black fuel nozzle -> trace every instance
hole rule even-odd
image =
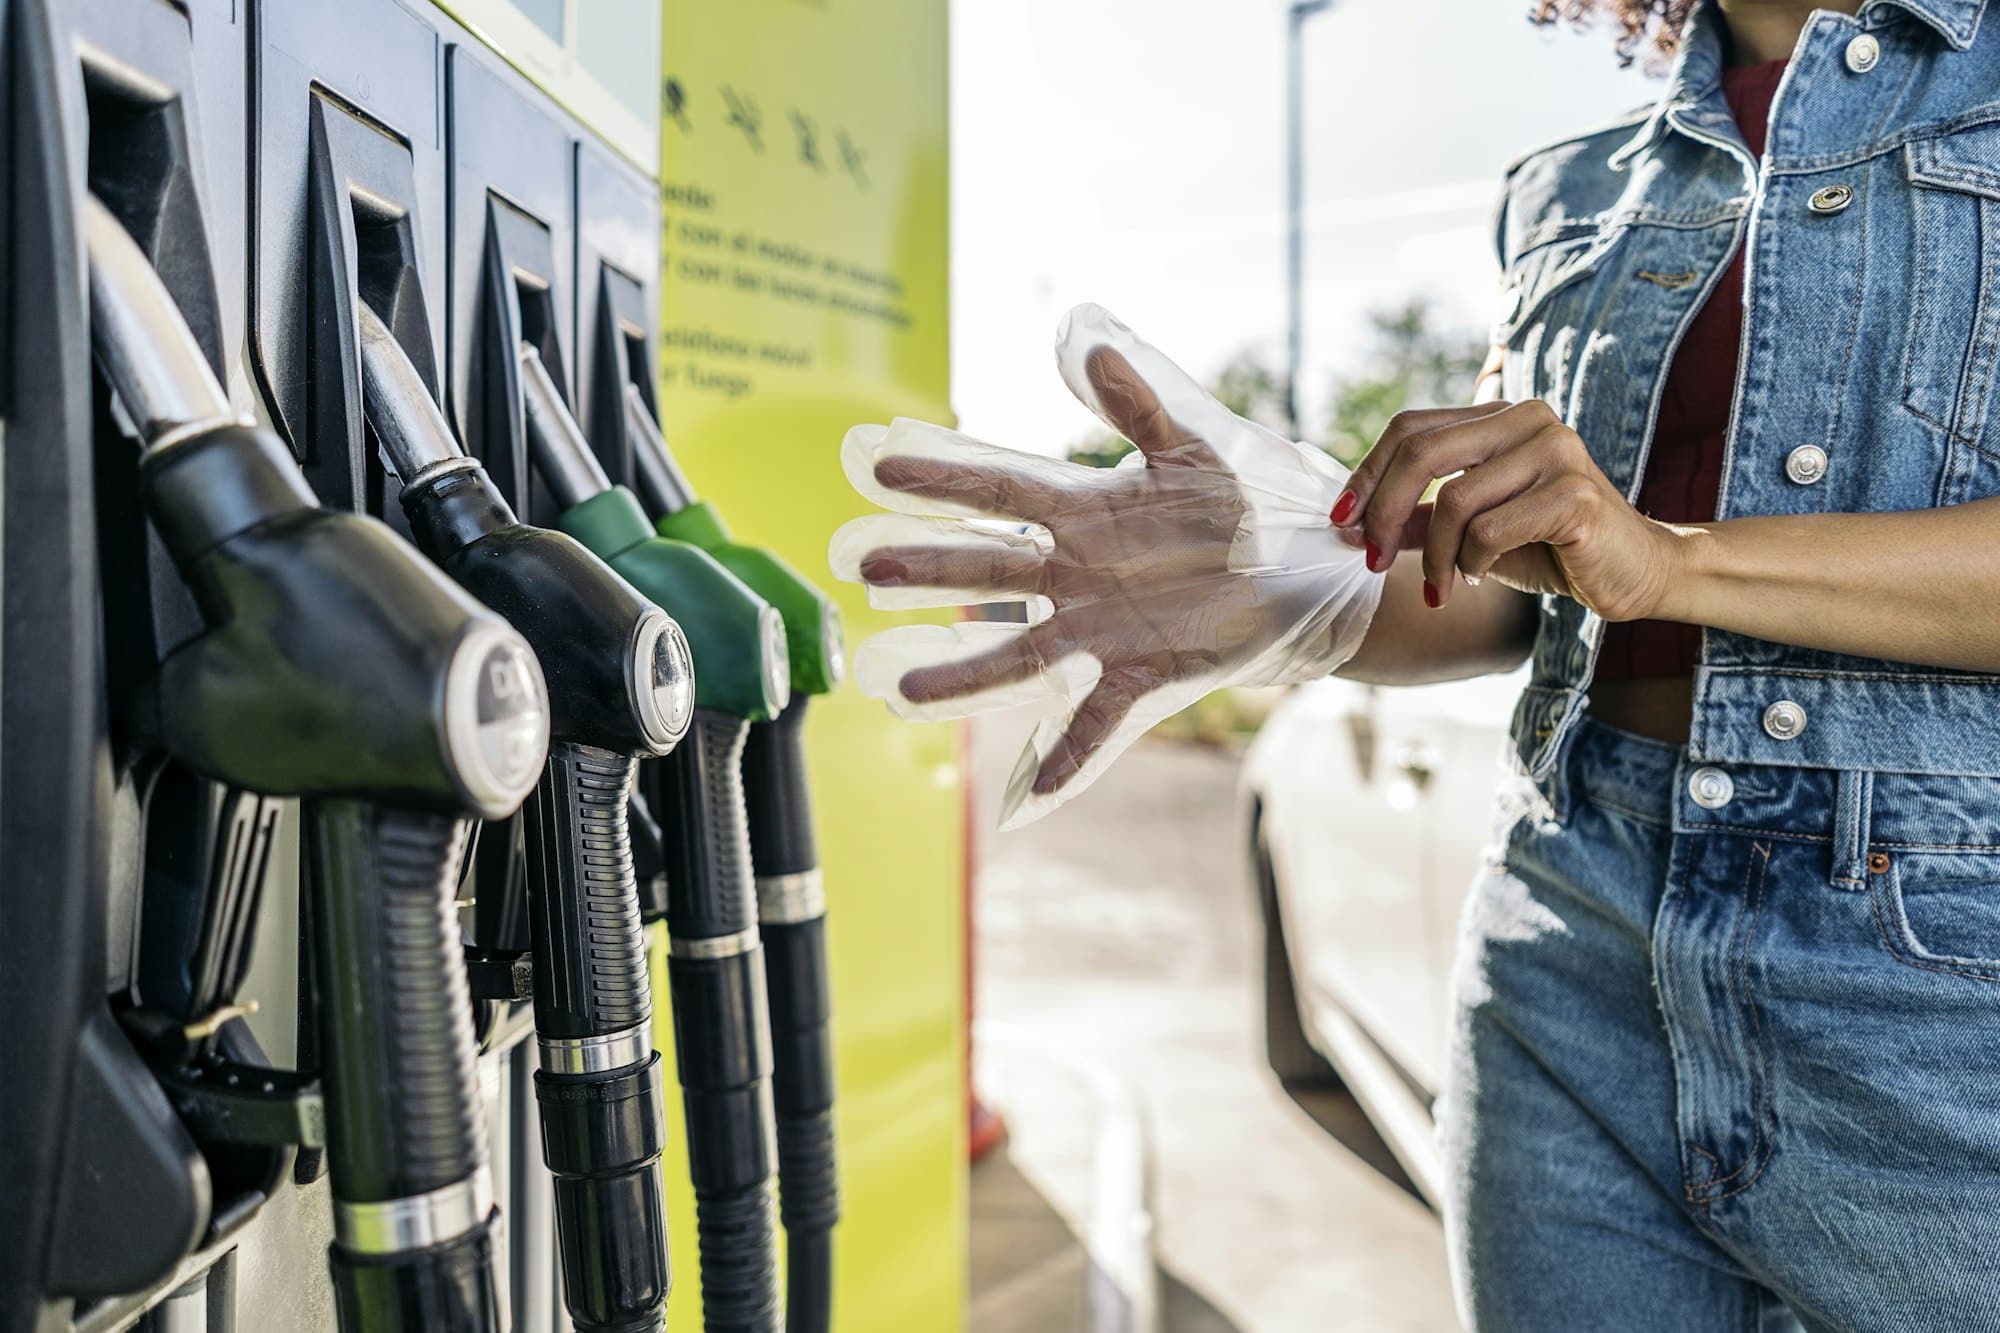
[[[94,350],[120,408],[145,445],[140,462],[144,507],[198,604],[206,628],[160,663],[141,711],[163,750],[202,775],[262,794],[304,798],[309,815],[306,836],[336,1240],[330,1254],[342,1326],[371,1333],[440,1329],[485,1333],[506,1325],[493,1262],[498,1229],[453,894],[468,818],[503,818],[529,793],[548,747],[548,696],[537,661],[520,634],[440,576],[379,521],[321,508],[280,440],[233,411],[158,276],[119,221],[94,198],[86,208]]]
[[[660,1159],[665,1137],[659,1059],[652,1046],[649,974],[631,853],[626,800],[638,756],[666,755],[690,729],[695,688],[691,653],[678,624],[572,537],[521,523],[480,464],[465,455],[398,340],[372,309],[357,305],[366,414],[389,466],[403,481],[401,502],[420,547],[464,586],[509,619],[537,651],[550,684],[553,743],[545,775],[525,808],[534,1010],[541,1066],[535,1077],[546,1161],[555,1177],[555,1202],[568,1308],[578,1330],[636,1330],[660,1326],[670,1283]]]
[[[771,1040],[739,762],[750,721],[775,717],[788,702],[791,680],[780,614],[705,552],[653,534],[631,492],[611,485],[533,348],[521,348],[530,455],[563,510],[561,523],[683,620],[689,631],[699,675],[694,733],[668,761],[646,765],[640,781],[651,813],[663,827],[670,984],[699,1242],[703,1319],[715,1333],[772,1333],[779,1325],[774,1194],[776,1149],[771,1084]]]

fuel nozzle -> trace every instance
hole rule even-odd
[[[665,1131],[657,1055],[652,1048],[649,973],[630,847],[627,799],[637,757],[668,754],[691,727],[697,687],[689,644],[677,622],[574,538],[521,523],[480,464],[465,455],[403,347],[372,309],[357,306],[366,414],[391,469],[404,481],[401,502],[420,546],[452,576],[509,619],[539,653],[551,684],[553,744],[546,773],[525,810],[535,1020],[541,1065],[535,1077],[546,1163],[554,1174],[558,1235],[571,1320],[580,1330],[659,1328],[670,1284],[660,1163]]]
[[[469,817],[502,818],[518,806],[541,769],[548,742],[548,695],[537,660],[515,630],[437,574],[379,522],[321,508],[281,441],[233,411],[171,297],[125,228],[97,199],[86,206],[94,349],[123,413],[146,445],[140,459],[143,504],[200,609],[206,628],[159,664],[143,711],[163,750],[202,775],[261,794],[303,797],[335,1235],[330,1256],[343,1327],[377,1333],[425,1328],[484,1333],[506,1326],[493,1263],[498,1233],[462,956],[450,908]]]
[[[684,540],[704,550],[782,613],[791,647],[793,701],[777,718],[750,726],[741,763],[771,1016],[780,1210],[787,1237],[787,1333],[825,1333],[832,1322],[832,1232],[841,1216],[833,1112],[835,1089],[825,903],[803,737],[809,697],[830,691],[842,677],[843,657],[839,615],[831,599],[771,552],[735,541],[714,506],[696,499],[636,386],[627,384],[625,425],[637,475],[662,536]]]
[[[531,457],[564,509],[559,523],[678,617],[687,628],[697,668],[696,718],[691,739],[666,761],[645,766],[640,785],[665,832],[669,975],[702,1262],[702,1303],[706,1324],[716,1330],[775,1330],[778,1318],[772,1058],[763,967],[740,762],[749,725],[781,715],[790,699],[792,673],[781,614],[706,553],[691,545],[656,536],[632,492],[610,484],[532,347],[519,353]]]

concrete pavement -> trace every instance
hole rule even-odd
[[[1082,1143],[1090,1099],[1061,1070],[1085,1068],[1119,1081],[1137,1107],[1150,1138],[1161,1326],[1173,1333],[1287,1333],[1291,1330],[1447,1330],[1454,1327],[1438,1224],[1430,1212],[1321,1128],[1358,1123],[1344,1097],[1316,1100],[1310,1115],[1282,1092],[1263,1061],[1259,1023],[1259,928],[1235,815],[1233,757],[1154,741],[1135,747],[1084,797],[1024,831],[994,834],[992,807],[1015,755],[985,727],[974,739],[982,854],[977,906],[977,1016],[1008,1031],[1004,1050],[977,1053],[982,1094],[1011,1118],[1009,1156],[974,1172],[974,1333],[1052,1332],[1089,1326],[1076,1293],[1090,1261],[1051,1227],[1088,1232],[1093,1184]]]

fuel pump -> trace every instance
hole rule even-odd
[[[559,523],[649,595],[671,608],[687,630],[698,670],[692,738],[646,777],[649,805],[664,827],[670,986],[696,1204],[704,1317],[708,1329],[767,1333],[777,1327],[771,1039],[740,765],[747,728],[780,715],[790,699],[790,666],[780,614],[705,553],[655,536],[630,492],[612,487],[534,349],[523,343],[519,355],[531,457],[563,512]]]
[[[389,466],[402,482],[400,501],[419,546],[459,582],[508,618],[538,652],[550,684],[554,744],[525,814],[534,1013],[541,1066],[535,1076],[546,1163],[553,1173],[566,1302],[577,1330],[660,1329],[670,1284],[660,1166],[664,1135],[658,1055],[652,1048],[650,986],[627,823],[626,796],[638,757],[671,752],[689,729],[697,692],[689,645],[676,622],[570,536],[522,524],[480,464],[464,454],[415,366],[370,304],[356,302],[365,411]]]
[[[196,772],[260,794],[304,797],[323,1089],[336,1227],[330,1261],[342,1327],[367,1333],[443,1330],[483,1333],[507,1326],[492,1267],[500,1217],[494,1205],[453,890],[471,818],[504,817],[531,791],[548,746],[548,696],[538,663],[518,632],[438,575],[379,522],[320,507],[281,441],[233,411],[174,303],[125,227],[94,197],[85,205],[93,347],[118,404],[144,446],[139,463],[145,510],[196,601],[205,629],[162,661],[137,712],[159,747]]]
[[[840,621],[834,603],[768,551],[735,543],[714,507],[696,499],[635,384],[625,385],[625,420],[639,489],[661,535],[701,547],[784,616],[791,662],[792,701],[777,718],[750,725],[743,761],[743,776],[769,998],[774,1056],[773,1084],[781,1218],[787,1237],[787,1333],[825,1333],[832,1319],[832,1234],[840,1211],[833,1113],[834,1074],[825,937],[825,906],[803,745],[803,728],[808,696],[827,693],[839,682],[843,667]]]

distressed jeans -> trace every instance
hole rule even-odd
[[[1548,1333],[1552,1330],[2000,1330],[2000,781],[1752,766],[1699,768],[1681,750],[1584,721],[1551,777],[1503,801],[1502,837],[1466,906],[1454,983],[1454,1043],[1439,1115],[1448,1176],[1446,1220],[1461,1316],[1482,1333]]]

